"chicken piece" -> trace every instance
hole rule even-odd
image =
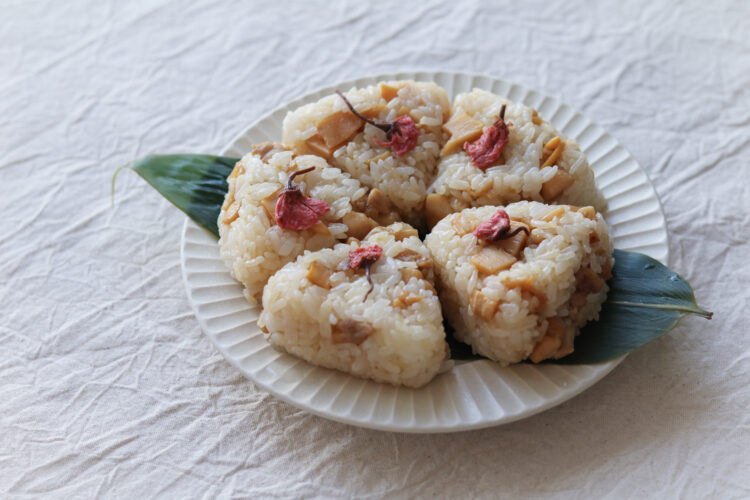
[[[486,246],[471,258],[471,262],[477,269],[480,273],[487,274],[493,274],[509,268],[518,260],[507,252],[494,246]]]
[[[478,138],[482,133],[484,127],[483,123],[463,112],[457,115],[452,116],[450,120],[443,125],[444,130],[451,134],[450,138],[446,143],[441,152],[441,156],[445,156],[463,145],[467,141],[472,141]]]
[[[331,289],[330,277],[332,273],[331,269],[316,260],[313,260],[308,269],[305,277],[312,283],[326,289]]]
[[[317,129],[318,133],[323,140],[327,148],[332,151],[336,150],[341,145],[345,142],[349,141],[363,126],[362,120],[352,113],[348,111],[338,111],[326,117],[317,124]]]
[[[541,191],[542,197],[547,201],[551,201],[557,198],[562,192],[573,184],[575,180],[572,175],[558,167],[557,173],[549,180],[543,184]]]
[[[366,323],[350,319],[345,319],[340,321],[332,327],[331,337],[334,344],[345,343],[352,343],[358,345],[362,344],[367,338],[375,332],[375,328]]]

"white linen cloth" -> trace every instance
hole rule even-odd
[[[365,2],[81,1],[66,2],[10,1],[0,11],[0,497],[113,498],[405,497],[737,498],[750,496],[750,338],[747,325],[750,211],[750,4],[746,2],[566,2]],[[648,172],[663,203],[670,234],[670,265],[693,285],[700,304],[716,313],[713,321],[686,317],[672,333],[632,353],[614,372],[580,396],[532,418],[495,428],[447,435],[404,435],[355,428],[304,413],[256,388],[223,359],[203,335],[186,300],[179,264],[179,242],[184,216],[134,174],[122,172],[112,206],[109,183],[115,168],[146,153],[217,152],[238,132],[276,106],[316,88],[363,75],[415,69],[456,70],[498,76],[559,97],[613,133]]]

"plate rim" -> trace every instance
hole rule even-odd
[[[226,349],[210,331],[194,297],[187,266],[186,250],[189,231],[196,230],[209,234],[186,216],[182,230],[180,246],[181,272],[189,304],[203,332],[226,360],[255,385],[291,405],[321,417],[350,425],[383,431],[415,433],[444,433],[465,431],[505,424],[527,418],[547,410],[573,398],[591,387],[607,375],[626,358],[627,354],[606,362],[580,366],[585,366],[598,369],[596,373],[575,386],[573,390],[561,390],[538,405],[515,414],[504,414],[497,418],[480,419],[472,423],[461,422],[447,425],[437,422],[433,425],[427,426],[415,422],[410,425],[384,424],[367,420],[359,420],[318,409],[304,401],[300,401],[257,378],[239,364],[238,360]],[[535,92],[542,100],[551,99],[558,107],[565,106],[576,116],[580,116],[601,131],[601,137],[609,137],[621,148],[643,174],[656,202],[664,232],[665,262],[669,262],[669,235],[662,203],[656,190],[647,173],[624,146],[600,125],[558,98],[517,83],[491,76],[463,72],[418,70],[411,72],[391,72],[352,79],[332,85],[325,85],[298,96],[269,110],[233,137],[219,154],[226,155],[255,128],[264,121],[277,114],[314,100],[338,87],[361,86],[368,80],[412,79],[422,81],[436,81],[441,74],[445,78],[466,78],[472,81],[482,79],[522,89],[526,93]],[[477,360],[471,363],[477,365],[483,363],[494,365],[490,360]],[[294,357],[283,352],[283,356]]]

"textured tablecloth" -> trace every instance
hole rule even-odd
[[[638,2],[577,3],[559,0],[519,4],[410,2],[200,2],[18,1],[0,7],[0,497],[106,498],[356,497],[626,497],[737,498],[750,496],[750,337],[748,333],[750,198],[750,5],[746,2]],[[670,266],[691,281],[701,305],[716,312],[713,322],[687,317],[668,335],[631,354],[615,371],[583,394],[535,417],[492,429],[445,435],[406,435],[365,430],[313,417],[260,391],[226,362],[202,333],[186,300],[179,264],[179,241],[184,216],[131,172],[120,175],[114,207],[110,199],[110,180],[115,167],[150,152],[218,152],[235,134],[275,106],[318,87],[369,74],[412,69],[461,70],[501,77],[562,98],[613,133],[648,172],[664,205],[670,236]]]

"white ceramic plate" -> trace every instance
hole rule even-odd
[[[457,431],[491,426],[524,418],[559,404],[580,393],[602,378],[621,362],[624,357],[602,364],[576,366],[523,364],[502,368],[487,360],[460,362],[449,372],[438,376],[426,386],[417,390],[379,384],[309,364],[290,355],[278,352],[267,343],[256,324],[259,308],[251,306],[243,298],[241,285],[234,281],[220,259],[215,238],[188,219],[184,227],[182,242],[182,269],[188,297],[203,330],[226,359],[257,385],[289,403],[324,417],[354,425],[385,430],[420,433]],[[503,80],[480,76],[442,72],[418,72],[380,75],[342,83],[309,94],[273,111],[236,137],[223,151],[223,155],[240,157],[249,151],[253,143],[280,139],[282,121],[288,110],[316,100],[338,88],[362,87],[383,80],[406,79],[433,81],[445,88],[450,97],[476,87],[497,93],[535,108],[562,132],[578,141],[589,160],[609,205],[606,215],[617,248],[642,252],[666,263],[668,256],[666,225],[658,198],[646,174],[624,148],[600,127],[558,100]]]

